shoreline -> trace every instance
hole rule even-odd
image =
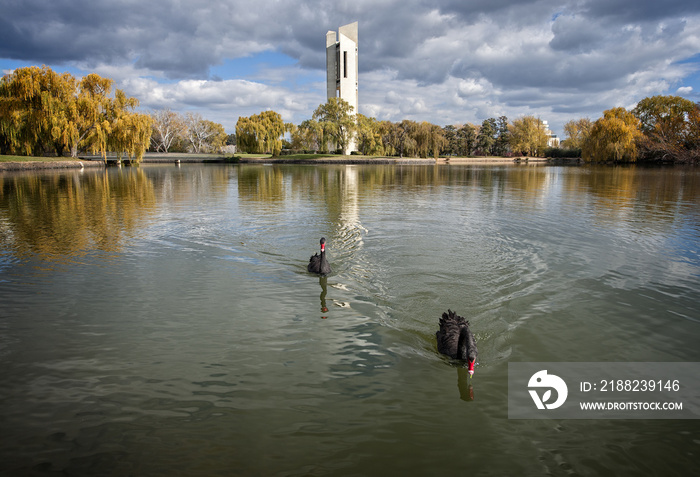
[[[516,158],[496,157],[417,158],[413,157],[400,158],[396,157],[338,156],[320,156],[316,158],[286,158],[282,156],[274,158],[270,157],[242,157],[234,163],[222,156],[203,154],[198,154],[171,153],[169,154],[147,154],[139,164],[213,163],[226,164],[301,164],[305,165],[322,164],[335,164],[358,165],[364,164],[401,165],[452,165],[537,164],[560,163],[577,163],[579,159],[557,159],[520,157]],[[0,162],[0,172],[11,171],[23,171],[95,168],[106,168],[104,161],[84,157],[74,160],[67,159],[61,160],[50,160],[46,159],[36,160]]]

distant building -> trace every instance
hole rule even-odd
[[[338,35],[333,31],[327,31],[326,38],[327,80],[327,98],[339,97],[348,103],[353,107],[353,114],[358,114],[358,21],[339,28]],[[346,154],[356,149],[354,137],[350,139]]]
[[[559,147],[560,143],[558,136],[551,131],[548,126],[548,121],[542,119],[542,123],[545,129],[545,134],[546,134],[548,138],[547,145],[550,147]]]

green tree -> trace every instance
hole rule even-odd
[[[638,152],[637,143],[642,137],[642,133],[639,128],[640,123],[636,116],[622,107],[617,107],[604,112],[603,117],[597,120],[593,125],[587,140],[583,144],[582,155],[583,161],[594,162],[620,161],[631,162],[636,161]]]
[[[371,117],[367,117],[361,114],[357,114],[357,121],[356,138],[358,150],[364,155],[376,155],[381,154],[383,150],[382,145],[379,124],[375,118]]]
[[[510,145],[514,153],[530,156],[539,156],[547,146],[548,139],[544,125],[539,118],[530,115],[515,120],[511,127]]]
[[[471,156],[474,152],[476,145],[477,137],[476,128],[473,124],[465,124],[457,130],[459,148],[458,151],[458,155],[466,157]]]
[[[426,158],[430,154],[432,145],[431,142],[431,123],[425,122],[417,123],[411,132],[411,136],[416,144],[416,153],[419,157]]]
[[[415,155],[418,145],[414,137],[418,126],[416,122],[409,120],[404,120],[399,123],[392,123],[388,128],[387,134],[390,147],[401,157]]]
[[[466,157],[472,155],[476,145],[476,127],[468,123],[461,126],[455,125],[450,125],[443,128],[444,145],[443,152],[450,155]]]
[[[394,141],[396,125],[389,121],[386,120],[379,122],[378,126],[379,134],[381,139],[383,154],[387,155],[392,156],[398,155],[398,151],[395,147],[395,141]]]
[[[314,112],[312,118],[320,123],[323,128],[324,134],[333,144],[339,150],[346,152],[352,136],[356,129],[356,118],[351,105],[345,101],[336,97],[328,99],[327,103],[320,105]]]
[[[695,109],[689,114],[688,121],[691,125],[687,140],[687,147],[690,152],[690,157],[687,158],[696,162],[700,159],[700,104],[696,104]]]
[[[317,152],[325,148],[323,129],[319,123],[311,118],[302,122],[291,134],[292,142],[292,149]]]
[[[645,137],[640,143],[641,155],[646,159],[672,160],[685,162],[697,155],[696,146],[693,145],[692,137],[697,134],[697,123],[693,122],[694,114],[698,107],[694,102],[678,96],[655,96],[646,98],[639,102],[632,112],[638,118],[640,123],[639,127]]]
[[[413,125],[409,132],[415,145],[415,153],[420,157],[425,158],[430,156],[439,157],[440,151],[446,143],[446,140],[442,128],[425,121],[418,124]]]
[[[497,130],[497,122],[495,118],[491,118],[484,120],[478,133],[476,141],[476,147],[481,151],[482,155],[489,155],[493,154],[493,148],[496,140]]]
[[[507,154],[509,150],[510,142],[510,134],[508,118],[505,116],[500,116],[497,121],[497,136],[494,145],[494,153],[497,155],[503,156]]]
[[[443,136],[445,139],[445,144],[442,153],[446,155],[453,156],[457,155],[458,146],[457,143],[457,129],[455,125],[447,125],[443,127]]]

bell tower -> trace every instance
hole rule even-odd
[[[358,21],[340,27],[337,36],[335,31],[327,31],[326,38],[327,82],[327,98],[338,97],[345,101],[353,107],[352,114],[358,114]],[[355,142],[354,137],[349,140],[348,151],[344,151],[346,154],[355,149]]]

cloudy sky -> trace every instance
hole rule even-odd
[[[91,71],[115,80],[118,88],[139,99],[143,110],[166,108],[181,112],[194,111],[234,132],[237,119],[271,109],[297,124],[310,117],[316,106],[325,102],[325,33],[347,23],[359,21],[360,113],[380,119],[428,121],[438,125],[476,123],[505,114],[511,120],[531,113],[549,121],[555,133],[562,135],[564,122],[583,117],[598,118],[604,110],[616,106],[632,107],[639,99],[658,94],[674,94],[700,102],[700,2],[693,0],[339,0],[332,2],[305,0],[0,0],[0,71],[8,72],[18,67],[42,64],[80,76]]]

